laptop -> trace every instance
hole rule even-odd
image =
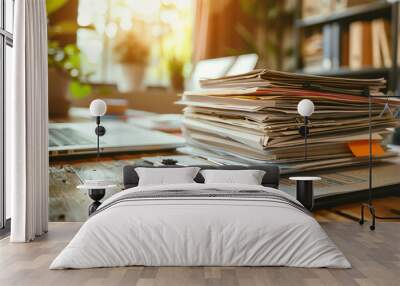
[[[101,153],[125,152],[130,151],[147,151],[172,149],[184,146],[185,142],[183,138],[158,131],[145,129],[126,123],[118,121],[103,121],[102,124],[106,129],[106,134],[100,138]],[[84,123],[49,123],[49,153],[50,157],[73,155],[95,154],[97,151],[97,138],[94,132],[96,126],[94,122]],[[244,55],[218,58],[199,61],[195,67],[188,85],[188,89],[200,89],[199,80],[208,77],[210,78],[247,72],[253,70],[257,63],[259,57],[255,54],[246,54]]]
[[[185,142],[183,138],[159,131],[143,129],[120,121],[104,121],[100,124],[106,128],[106,134],[100,138],[100,151],[103,153],[108,153],[134,151],[145,151],[173,149],[183,146]],[[96,126],[95,122],[84,122],[80,123],[49,123],[49,153],[50,157],[93,154],[97,153],[97,137],[94,130]]]
[[[256,67],[258,60],[258,55],[256,54],[244,54],[238,56],[233,64],[229,69],[225,75],[227,76],[231,76],[246,73],[251,71]]]
[[[202,60],[196,63],[190,78],[186,85],[186,90],[197,90],[201,89],[199,80],[206,78],[215,78],[224,76],[229,75],[233,75],[250,72],[256,67],[258,60],[258,54],[244,54],[242,55],[217,58]]]

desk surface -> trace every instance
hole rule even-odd
[[[119,183],[119,188],[111,189],[107,193],[105,199],[122,189],[122,167],[133,163],[137,160],[143,157],[166,156],[176,155],[176,151],[155,151],[151,152],[144,152],[129,154],[102,155],[98,161],[96,157],[80,157],[51,159],[50,164],[50,194],[49,221],[85,221],[87,217],[87,208],[92,201],[85,193],[75,188],[82,183],[82,178],[95,178],[92,171],[96,169],[95,177],[103,179],[110,178]],[[314,188],[316,195],[321,197],[333,192],[340,195],[344,191],[348,192],[351,188],[364,186],[367,182],[366,169],[353,171],[350,176],[348,171],[340,171],[322,174],[314,174],[322,177],[322,180],[315,184]],[[323,221],[338,220],[347,220],[349,216],[359,216],[359,203],[339,206],[333,209],[323,210],[315,212],[316,217]],[[381,210],[381,214],[393,215],[392,211],[396,211],[400,209],[400,197],[391,197],[385,199],[377,200],[376,205]],[[382,182],[382,178],[383,174],[391,174],[391,179],[397,179],[397,168],[386,166],[381,169],[376,175],[376,183]],[[281,183],[281,189],[294,196],[295,190],[295,183],[286,178],[282,178]],[[79,122],[83,118],[70,118],[67,120],[56,120],[59,122]],[[338,182],[343,185],[340,190],[337,186]],[[350,180],[351,184],[345,184]]]
[[[82,177],[88,177],[93,178],[96,176],[101,179],[106,178],[112,178],[118,183],[116,188],[110,189],[106,194],[105,199],[122,189],[122,167],[128,164],[132,164],[138,159],[144,156],[171,155],[176,153],[173,151],[158,152],[140,153],[124,155],[101,156],[99,160],[93,157],[79,158],[68,158],[52,160],[50,163],[49,184],[50,195],[49,216],[49,221],[84,221],[87,217],[87,207],[92,201],[85,192],[77,189],[76,187],[82,184]],[[96,168],[96,175],[91,174]]]
[[[85,192],[76,189],[76,186],[82,184],[81,177],[90,174],[95,168],[97,175],[103,178],[111,177],[120,183],[118,188],[108,190],[105,199],[122,189],[122,170],[123,166],[130,164],[143,157],[162,156],[174,155],[175,151],[163,152],[141,153],[125,155],[102,156],[98,162],[95,158],[67,159],[52,161],[50,164],[50,198],[49,221],[85,221],[87,217],[87,208],[92,201]],[[320,210],[314,213],[317,219],[321,221],[341,221],[359,217],[360,203],[351,203],[332,208]],[[400,197],[387,197],[389,198],[375,200],[375,203],[381,215],[393,215],[393,212],[400,210]],[[289,179],[282,179],[281,189],[288,189],[288,193],[295,190],[295,186],[284,184]]]

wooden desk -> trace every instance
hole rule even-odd
[[[85,193],[76,189],[76,186],[82,183],[79,176],[96,168],[99,176],[113,176],[122,188],[122,166],[130,164],[143,157],[162,156],[176,155],[175,151],[157,151],[155,152],[145,152],[120,155],[104,155],[100,157],[99,161],[94,157],[57,158],[50,161],[50,173],[49,218],[50,221],[85,221],[87,218],[87,207],[92,201]],[[336,221],[351,220],[359,216],[360,210],[360,203],[354,203],[332,208],[319,210],[314,213],[317,219],[321,221]],[[392,196],[380,199],[374,201],[381,215],[392,215],[396,210],[400,209],[400,197]],[[120,190],[116,189],[107,191],[106,198]],[[67,120],[76,122],[77,119],[72,118]]]
[[[50,161],[49,186],[49,221],[85,221],[87,218],[87,207],[91,204],[92,200],[88,197],[86,193],[76,189],[77,186],[82,183],[80,176],[86,172],[90,172],[95,169],[99,177],[106,176],[113,176],[119,185],[119,188],[109,190],[106,194],[105,199],[122,189],[122,169],[124,165],[131,164],[142,157],[161,156],[166,156],[176,154],[176,151],[165,151],[163,152],[154,152],[140,153],[125,155],[113,155],[101,156],[99,161],[95,157],[75,158],[67,158],[55,159]]]
[[[59,159],[50,161],[50,190],[49,221],[85,221],[87,218],[87,208],[92,202],[90,198],[83,192],[76,189],[77,185],[82,184],[78,173],[92,170],[95,168],[106,176],[113,175],[122,187],[122,168],[124,165],[131,164],[142,157],[161,156],[173,155],[177,153],[173,151],[167,151],[163,152],[155,152],[139,153],[127,155],[102,156],[98,162],[95,158]],[[352,203],[333,208],[319,210],[313,213],[319,221],[350,221],[355,219],[350,216],[358,217],[360,212],[360,203]],[[381,215],[393,215],[393,211],[399,208],[400,204],[400,198],[394,196],[374,200],[376,206]],[[115,189],[107,191],[106,198],[119,191],[119,189]]]
[[[107,96],[101,95],[100,98],[108,98],[112,99],[114,98],[123,99],[127,100],[128,104],[128,108],[140,110],[162,114],[171,113],[182,113],[183,106],[174,104],[176,103],[174,102],[179,100],[179,95],[175,92],[170,90],[156,89],[150,89],[148,90],[131,92],[127,93],[121,93],[111,94]],[[72,99],[72,105],[76,107],[87,107],[93,99],[100,97],[94,94],[82,99]]]

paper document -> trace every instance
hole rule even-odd
[[[373,96],[383,95],[382,91],[386,86],[386,80],[382,78],[370,79],[361,79],[326,77],[275,71],[267,69],[260,69],[245,74],[201,80],[201,86],[205,89],[198,91],[185,91],[178,103],[184,106],[183,133],[189,145],[221,158],[236,158],[239,162],[277,163],[285,170],[305,170],[362,164],[366,162],[367,155],[364,148],[356,142],[364,142],[369,139],[369,128],[371,127],[374,155],[379,160],[395,155],[381,144],[384,137],[396,127],[400,127],[400,123],[389,110],[400,108],[400,100]],[[307,138],[307,158],[304,157],[305,139],[299,131],[304,125],[304,118],[298,114],[297,105],[301,99],[311,99],[315,107],[314,113],[307,119],[309,131]],[[371,111],[371,122],[368,120]]]

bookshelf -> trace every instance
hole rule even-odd
[[[349,0],[303,0],[299,2],[297,19],[294,23],[296,52],[295,52],[297,72],[334,76],[367,78],[384,77],[388,82],[387,95],[400,97],[399,75],[398,74],[400,63],[399,59],[400,5],[400,0],[375,1]],[[367,89],[365,96],[369,98],[369,140],[368,173],[369,195],[367,203],[362,204],[360,224],[364,224],[364,208],[370,211],[372,219],[371,230],[375,229],[376,218],[386,220],[399,219],[399,217],[385,217],[377,215],[373,202],[373,179],[372,128],[372,97]],[[357,4],[351,7],[341,7],[337,11],[334,7],[338,3],[345,5]],[[319,15],[318,7],[325,15]],[[305,10],[307,17],[301,15]],[[327,3],[333,4],[326,9]],[[312,45],[304,42],[309,40]],[[316,52],[316,57],[310,52]],[[400,132],[398,128],[395,133]],[[319,32],[323,36],[318,36]],[[393,143],[398,144],[395,140]]]
[[[317,75],[326,76],[334,76],[347,77],[345,76],[356,77],[365,78],[377,76],[382,76],[387,77],[390,72],[390,68],[380,67],[382,68],[376,68],[368,67],[356,70],[351,69],[347,67],[342,67],[344,68],[319,69],[313,70],[310,73]],[[306,71],[300,70],[301,72],[305,72]]]
[[[400,96],[399,87],[398,46],[399,36],[399,1],[387,1],[379,0],[358,5],[319,15],[304,17],[302,15],[304,7],[304,0],[299,2],[297,19],[294,24],[295,38],[295,49],[296,71],[302,73],[310,73],[319,75],[334,76],[357,77],[364,78],[385,77],[388,81],[388,91],[393,91],[395,95]],[[377,46],[381,49],[381,43],[375,47],[371,47],[378,34],[386,34],[375,31],[375,38],[370,39],[371,45],[365,45],[363,41],[359,49],[362,54],[365,51],[373,56],[374,63],[366,64],[354,68],[354,47],[352,55],[344,45],[349,46],[351,25],[356,22],[368,23],[379,22],[383,22],[382,29],[387,26],[387,44],[390,54],[386,53],[386,57],[377,60],[385,62],[381,64],[376,64],[377,53],[373,54],[372,49],[378,50]],[[309,55],[304,52],[308,40],[313,36],[309,35],[318,35],[313,38],[319,40],[322,46],[322,58],[319,63],[317,59],[310,67]],[[348,54],[345,62],[345,57],[346,49]],[[347,42],[345,42],[344,34],[347,36]],[[328,33],[328,37],[324,36]]]
[[[333,12],[329,15],[323,16],[316,16],[303,19],[297,19],[295,23],[296,27],[306,27],[316,25],[321,25],[338,21],[348,21],[357,20],[361,18],[366,17],[373,14],[379,13],[381,14],[387,12],[387,10],[391,8],[392,5],[393,4],[385,1],[379,1],[371,3],[359,5],[353,7],[347,8],[343,11]]]

